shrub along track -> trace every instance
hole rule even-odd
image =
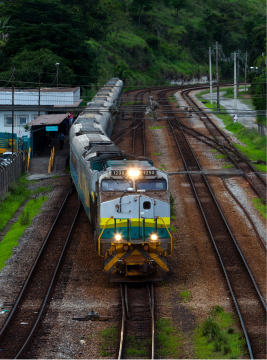
[[[0,333],[1,350],[0,355],[1,358],[21,358],[27,349],[47,305],[51,295],[51,291],[61,263],[68,240],[77,216],[79,207],[77,199],[77,193],[71,188],[48,235],[20,293],[15,304]]]
[[[237,310],[244,331],[248,346],[249,352],[251,357],[255,356],[259,358],[265,356],[265,348],[264,344],[266,336],[266,329],[263,320],[266,314],[266,305],[263,297],[260,292],[249,268],[222,212],[206,177],[182,128],[178,121],[178,127],[172,125],[176,120],[174,113],[171,113],[171,107],[169,107],[167,120],[184,165],[185,170],[197,201],[199,205],[207,228],[217,253]],[[166,97],[166,91],[159,92],[159,99],[165,112],[169,104]]]

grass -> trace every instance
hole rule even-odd
[[[100,347],[100,356],[109,357],[112,355],[110,350],[108,349],[111,349],[115,347],[117,338],[117,330],[116,326],[113,326],[106,329],[100,333],[102,340]]]
[[[177,359],[181,358],[182,347],[183,345],[182,336],[181,332],[171,325],[170,319],[163,318],[156,322],[156,338],[158,345],[157,355],[156,353],[157,358],[170,358]]]
[[[189,290],[185,290],[181,292],[180,295],[180,296],[183,300],[184,303],[185,301],[185,303],[189,301],[191,299],[192,295],[190,291]]]
[[[18,241],[26,229],[30,224],[32,220],[40,211],[42,205],[49,197],[41,197],[38,199],[33,199],[28,202],[25,207],[23,212],[20,216],[17,222],[13,224],[9,232],[5,236],[0,244],[0,271],[5,265],[5,261],[11,257],[13,248],[18,245]]]
[[[177,228],[175,226],[171,226],[171,228],[170,226],[171,232],[177,232]]]
[[[233,168],[235,166],[232,164],[226,164],[228,165],[223,165],[222,168],[225,169],[229,168]]]
[[[177,102],[177,100],[175,96],[171,96],[167,98],[171,100],[169,101],[176,102]]]
[[[175,206],[174,201],[175,203],[175,198],[171,193],[170,196],[170,218],[171,220],[175,220]]]
[[[266,205],[261,198],[253,198],[253,201],[254,205],[256,208],[265,219],[267,219],[267,207]]]
[[[167,166],[166,168],[165,164],[161,164],[161,167],[159,169],[164,171],[167,170]]]
[[[223,154],[217,154],[219,155],[215,155],[215,158],[219,159],[223,159],[227,158],[227,156]]]
[[[52,187],[53,186],[49,185],[45,187],[40,187],[36,190],[34,192],[35,194],[44,193],[50,192],[52,189]]]
[[[0,206],[0,232],[3,228],[7,223],[13,216],[17,210],[26,200],[29,196],[30,196],[31,192],[27,187],[28,181],[24,175],[19,179],[17,183],[11,183],[9,187],[9,191],[7,193],[4,201],[1,201]]]
[[[158,156],[162,155],[162,153],[158,153],[154,152],[151,154]]]
[[[195,358],[204,359],[235,359],[242,358],[246,355],[245,344],[245,340],[241,334],[235,330],[235,324],[234,315],[231,313],[226,313],[221,306],[216,305],[211,310],[208,317],[202,322],[197,327],[194,334],[194,338]]]
[[[235,134],[238,139],[246,145],[241,145],[235,144],[235,147],[249,159],[252,161],[263,160],[261,161],[266,161],[267,156],[266,155],[266,144],[267,146],[266,136],[259,136],[256,130],[250,130],[245,127],[239,123],[234,123],[232,117],[227,114],[216,114],[216,116],[222,119],[226,127],[226,129],[230,131]],[[267,171],[267,165],[255,165],[257,170],[265,172]],[[205,106],[210,109],[216,109],[217,104],[216,106],[215,102],[212,106],[208,100]],[[222,106],[221,108],[223,111],[224,109]]]
[[[153,130],[156,129],[161,129],[166,127],[164,126],[155,126],[154,127],[150,127],[148,128]]]
[[[148,345],[150,344],[151,340],[144,340],[136,339],[135,336],[128,336],[126,339],[126,340],[128,344],[128,348],[126,352],[127,357],[133,357],[131,358],[142,357],[146,357],[149,355],[148,352]]]

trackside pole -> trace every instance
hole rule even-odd
[[[211,56],[211,47],[209,47],[209,64],[210,80],[210,103],[213,104],[212,93],[212,71]]]

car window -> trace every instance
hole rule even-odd
[[[148,180],[144,179],[136,182],[137,190],[143,190],[154,191],[158,191],[167,190],[167,184],[165,179],[152,179]]]
[[[104,191],[124,191],[128,189],[128,188],[132,188],[133,186],[132,180],[121,180],[107,179],[103,179],[101,183],[101,190]]]

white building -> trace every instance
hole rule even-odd
[[[44,88],[40,89],[40,95],[39,93],[39,89],[15,89],[14,94],[14,105],[20,105],[25,106],[25,109],[18,111],[14,111],[14,128],[13,137],[16,141],[18,137],[23,137],[24,141],[24,149],[28,149],[30,142],[30,132],[25,131],[25,126],[39,116],[38,109],[31,110],[29,107],[41,105],[52,106],[50,113],[52,113],[56,110],[52,107],[68,107],[66,106],[74,107],[79,106],[82,100],[80,98],[80,90],[79,86],[74,88]],[[10,107],[12,104],[12,89],[4,88],[0,88],[0,148],[4,149],[12,144],[12,112]],[[40,111],[40,115],[47,114],[49,111]]]

